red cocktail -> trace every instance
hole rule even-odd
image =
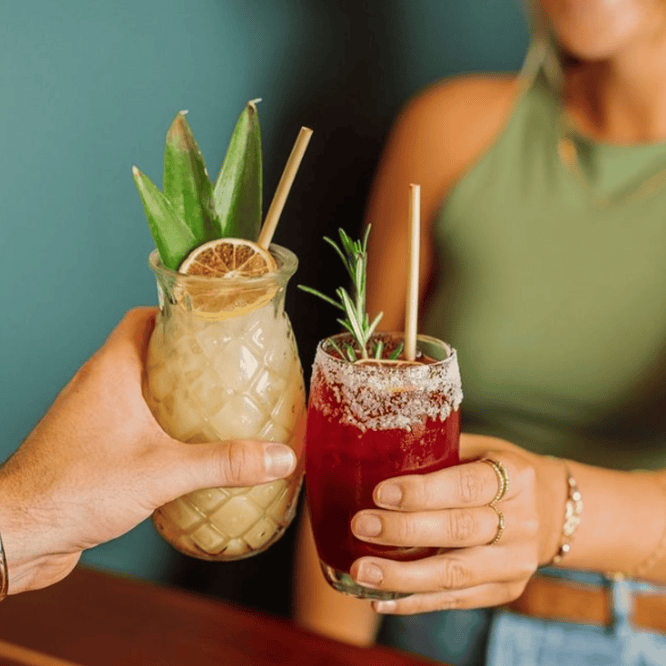
[[[363,598],[393,598],[404,595],[373,590],[357,585],[348,574],[354,560],[362,556],[371,555],[399,560],[419,559],[435,553],[435,549],[386,547],[366,543],[354,537],[349,526],[353,515],[360,510],[375,507],[372,496],[375,486],[385,479],[410,473],[426,473],[459,463],[459,406],[462,399],[461,383],[455,350],[435,338],[418,336],[419,354],[414,362],[365,360],[352,363],[341,358],[328,338],[320,343],[314,363],[309,403],[306,440],[306,483],[309,509],[317,549],[325,578],[338,590]],[[381,336],[386,350],[402,341],[402,334],[385,334]],[[332,338],[339,344],[349,337],[343,334]]]

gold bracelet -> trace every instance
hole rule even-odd
[[[564,522],[557,552],[549,563],[551,565],[560,563],[565,556],[571,551],[571,539],[574,533],[580,524],[583,510],[583,503],[581,494],[576,481],[572,475],[566,462],[563,461],[566,475],[567,489],[567,499],[565,505],[565,513]]]
[[[6,557],[2,540],[0,535],[0,601],[4,600],[8,593],[8,569]]]
[[[659,541],[650,555],[633,569],[623,572],[614,572],[609,576],[617,580],[622,580],[628,578],[639,578],[651,570],[654,566],[664,555],[666,551],[666,526],[661,536]],[[654,478],[666,500],[666,478],[663,478],[661,474],[655,474]]]

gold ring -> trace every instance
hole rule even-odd
[[[508,492],[510,487],[510,480],[508,472],[505,466],[499,461],[489,458],[484,458],[480,460],[491,466],[497,475],[498,483],[498,489],[496,494],[489,503],[490,506],[493,506],[503,499]]]
[[[487,545],[491,546],[497,544],[500,540],[503,534],[505,527],[505,521],[503,513],[493,504],[489,504],[488,506],[493,509],[496,513],[498,517],[499,521],[497,531],[494,537]]]

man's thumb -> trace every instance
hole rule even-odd
[[[183,457],[181,464],[191,471],[187,476],[187,484],[192,487],[182,490],[182,494],[198,489],[221,486],[226,487],[258,485],[288,476],[296,468],[296,456],[292,449],[281,443],[246,440],[230,440],[216,443],[183,445]]]

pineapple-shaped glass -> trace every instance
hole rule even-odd
[[[193,444],[210,441],[250,438],[288,443],[300,458],[305,428],[305,394],[302,371],[290,322],[284,310],[286,284],[297,268],[297,257],[287,249],[272,244],[271,251],[278,269],[259,277],[206,277],[181,274],[163,267],[155,251],[148,260],[157,280],[160,310],[148,348],[144,394],[153,414],[169,436]],[[251,487],[203,489],[187,494],[157,509],[152,518],[157,531],[178,550],[196,558],[218,561],[236,560],[260,553],[280,538],[294,517],[303,469],[301,461],[290,477]]]

